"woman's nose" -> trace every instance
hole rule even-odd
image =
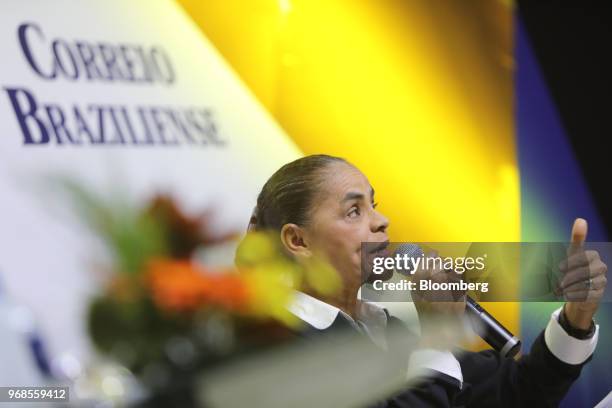
[[[374,212],[375,215],[372,224],[372,232],[386,232],[387,228],[388,228],[389,222],[387,218],[383,215],[377,211]]]

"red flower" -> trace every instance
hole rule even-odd
[[[196,248],[200,245],[210,245],[226,241],[234,237],[235,234],[213,235],[210,231],[209,225],[211,218],[210,212],[205,212],[196,216],[191,216],[184,213],[171,196],[161,194],[154,197],[144,213],[147,216],[151,216],[161,224],[167,239],[168,249],[171,257],[183,259],[188,259]]]

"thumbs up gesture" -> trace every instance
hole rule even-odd
[[[584,243],[586,239],[588,228],[586,220],[579,218],[573,224],[570,244],[567,251],[567,258],[559,264],[559,268],[563,276],[561,280],[559,289],[563,294],[567,302],[564,306],[564,312],[568,322],[572,327],[582,330],[588,330],[591,325],[592,320],[602,298],[607,284],[607,265],[601,260],[598,251],[584,249]]]

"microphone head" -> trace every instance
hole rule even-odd
[[[407,255],[410,258],[418,258],[424,255],[423,251],[420,246],[412,243],[401,243],[396,249],[394,253],[401,256]],[[410,275],[412,271],[410,267],[406,269],[398,270],[396,271],[400,273],[406,275]]]

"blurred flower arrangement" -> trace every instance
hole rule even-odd
[[[233,268],[213,268],[198,262],[197,251],[237,238],[234,234],[216,236],[210,232],[211,211],[195,216],[186,215],[170,195],[157,195],[139,208],[115,197],[106,200],[74,182],[63,181],[81,217],[103,241],[111,255],[112,262],[107,284],[92,302],[87,315],[87,326],[92,341],[98,350],[130,369],[157,398],[150,406],[190,406],[191,393],[184,391],[190,386],[193,374],[220,362],[289,340],[298,322],[286,309],[295,290],[304,285],[327,296],[340,288],[340,281],[335,271],[323,261],[314,260],[309,264],[299,265],[284,255],[276,239],[265,233],[250,233],[239,243]]]

